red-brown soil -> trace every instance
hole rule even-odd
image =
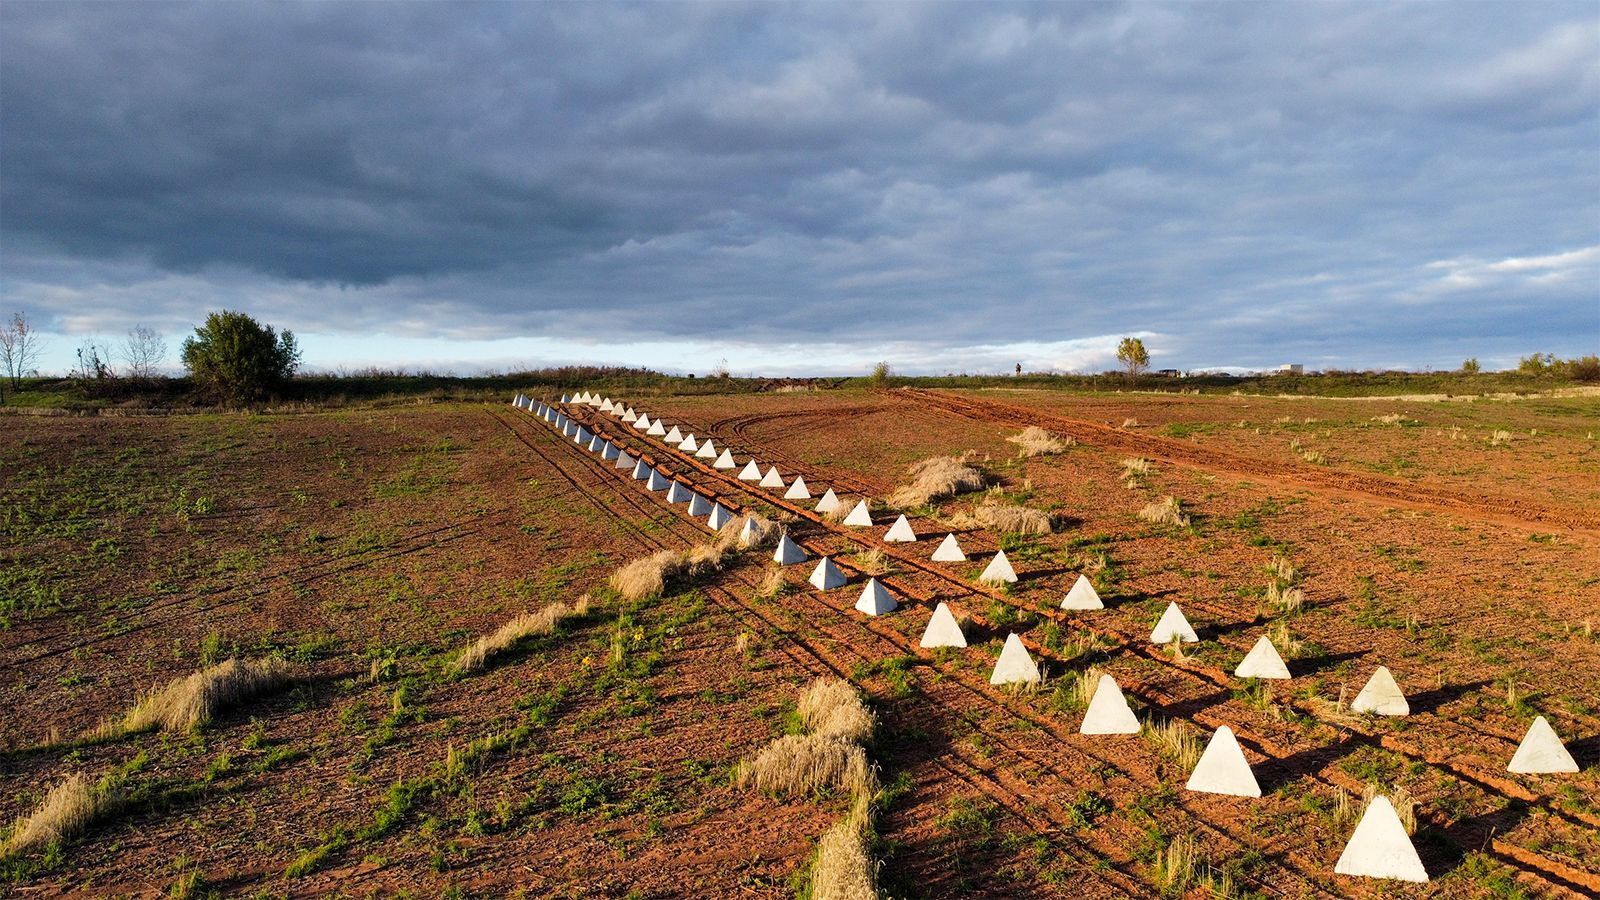
[[[1264,896],[1580,895],[1600,891],[1600,709],[1600,530],[1584,498],[1600,455],[1583,436],[1584,400],[1494,410],[1482,403],[1405,406],[1425,427],[1370,421],[1390,410],[1372,402],[897,392],[628,400],[823,489],[884,498],[915,459],[968,451],[1007,498],[1054,513],[1056,534],[1006,541],[1022,583],[994,591],[972,579],[1003,536],[955,527],[972,564],[933,564],[926,557],[968,498],[910,513],[919,543],[883,544],[882,529],[847,529],[587,409],[574,412],[710,497],[779,517],[809,553],[834,553],[853,582],[823,595],[803,584],[809,565],[786,571],[788,589],[763,600],[756,554],[694,590],[630,609],[598,588],[628,558],[702,539],[703,526],[520,409],[450,406],[273,417],[30,421],[0,443],[7,517],[6,582],[19,598],[0,637],[8,712],[0,816],[17,817],[69,769],[98,775],[146,756],[130,781],[146,793],[67,843],[55,859],[26,858],[10,885],[21,893],[157,893],[191,870],[225,893],[694,896],[781,895],[840,805],[765,800],[730,787],[728,768],[778,733],[797,686],[819,673],[848,676],[870,692],[882,723],[872,749],[889,789],[877,824],[885,887],[906,896],[1151,896],[1163,893],[1158,851],[1186,834],[1219,879]],[[300,687],[229,714],[193,737],[144,735],[86,747],[30,750],[53,734],[74,735],[126,707],[139,690],[235,648],[295,658],[308,677]],[[1092,663],[1115,675],[1133,701],[1202,735],[1225,723],[1236,730],[1266,793],[1259,801],[1186,793],[1184,770],[1147,739],[1079,736],[1069,676]],[[1435,882],[1424,887],[1354,880],[1331,874],[1350,823],[1334,820],[1335,799],[1372,781],[1417,799],[1418,845]],[[1253,694],[1230,670],[1274,617],[1261,601],[1274,555],[1293,560],[1307,603],[1287,624],[1306,645],[1291,683]],[[589,591],[602,599],[593,612],[468,679],[441,676],[450,653],[515,612]],[[350,838],[297,878],[284,870],[328,837],[359,832],[404,782],[436,774],[450,748],[533,721],[533,737],[425,795],[379,833]],[[1534,713],[1549,717],[1586,771],[1570,777],[1511,776],[1504,765]],[[1337,709],[1379,663],[1395,671],[1415,710],[1403,721],[1356,718]],[[990,687],[987,675],[1007,631],[1018,631],[1050,677],[1035,693]],[[860,585],[858,548],[882,551],[901,610],[870,620],[851,610]],[[942,599],[967,618],[968,650],[930,653],[916,646],[929,609]],[[1166,602],[1178,600],[1205,639],[1177,659],[1145,638]],[[1311,465],[1265,437],[1289,403],[1315,427],[1326,462]],[[1078,440],[1063,455],[1019,460],[1005,436],[1035,422]],[[1108,610],[1087,615],[1055,609],[1078,572],[1093,561]],[[1170,494],[1195,517],[1189,529],[1141,523],[1137,509]],[[1522,430],[1507,446],[1462,443],[1481,418]],[[1135,454],[1154,461],[1153,473],[1124,484],[1120,461]],[[1409,453],[1419,471],[1380,472],[1361,463]],[[614,632],[638,646],[609,667]],[[749,658],[733,650],[741,630],[756,636]],[[372,680],[371,659],[395,659],[394,670]]]

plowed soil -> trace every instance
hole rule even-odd
[[[776,595],[761,589],[771,564],[752,552],[715,576],[636,604],[608,592],[606,577],[628,559],[705,540],[704,524],[520,408],[447,405],[286,416],[20,421],[0,438],[4,539],[0,818],[24,816],[68,772],[116,777],[118,801],[79,835],[3,863],[1,889],[20,895],[163,895],[179,880],[226,895],[786,896],[842,799],[781,802],[734,787],[731,768],[789,726],[796,689],[822,673],[849,678],[867,692],[881,722],[871,750],[884,782],[875,845],[883,888],[894,896],[1594,896],[1600,887],[1600,580],[1600,402],[1587,398],[1449,403],[991,392],[891,391],[625,400],[821,491],[874,499],[875,528],[847,528],[588,408],[563,408],[668,474],[729,507],[778,517],[810,555],[832,554],[851,584],[823,594],[804,584],[811,565],[790,566]],[[283,656],[297,667],[293,687],[243,704],[193,733],[74,741],[152,686],[233,654]],[[1092,667],[1114,675],[1141,715],[1205,738],[1221,724],[1234,728],[1264,790],[1259,800],[1186,792],[1187,767],[1157,738],[1080,736],[1076,676]],[[963,453],[990,481],[987,499],[1050,512],[1054,534],[1011,536],[972,524],[978,494],[906,511],[920,541],[886,544],[887,497],[912,461]],[[1351,879],[1332,872],[1366,786],[1411,796],[1429,885]],[[448,673],[454,652],[516,613],[586,594],[592,609],[464,678]],[[1535,714],[1550,720],[1584,770],[1572,776],[1513,776],[1504,766]],[[1289,682],[1249,684],[1230,673],[1269,627],[1300,641]],[[1393,670],[1413,708],[1403,720],[1351,715],[1347,703],[1379,664]],[[988,685],[989,671],[1008,632],[1019,634],[1047,677],[1032,691]],[[931,652],[917,646],[932,605],[943,600],[962,618],[969,648]],[[1153,620],[1176,600],[1203,638],[1179,652],[1147,642]],[[1021,459],[1006,437],[1033,423],[1075,440],[1062,454]],[[1288,560],[1305,603],[1287,612],[1264,598],[1275,560]],[[877,574],[902,606],[874,619],[851,609],[868,574]],[[1108,608],[1087,614],[1057,608],[1079,573],[1092,577]],[[974,578],[1003,545],[1022,579],[1000,590]],[[1167,495],[1181,500],[1188,526],[1144,523],[1138,510]],[[514,731],[519,737],[461,768],[447,762],[471,742]],[[927,557],[944,533],[955,533],[972,561],[934,564]],[[1193,867],[1165,865],[1177,840],[1193,840]],[[1128,457],[1148,459],[1148,474],[1124,476]]]

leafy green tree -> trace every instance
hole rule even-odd
[[[881,388],[886,387],[892,374],[892,370],[888,361],[880,361],[874,365],[869,377],[869,383],[872,387]]]
[[[242,312],[223,311],[209,314],[204,324],[183,342],[181,355],[184,365],[202,390],[225,402],[239,404],[259,401],[278,388],[293,375],[300,362],[300,353],[292,332],[286,329],[280,333]]]
[[[1149,355],[1141,339],[1134,337],[1125,337],[1120,342],[1117,350],[1116,357],[1123,365],[1129,379],[1135,378],[1149,367]]]
[[[1475,375],[1480,373],[1481,367],[1477,358],[1467,358],[1462,364],[1460,368],[1461,373],[1468,375]]]

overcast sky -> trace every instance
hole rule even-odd
[[[0,312],[20,308],[51,335],[46,368],[64,369],[85,336],[117,337],[139,323],[180,338],[209,310],[233,307],[300,334],[311,368],[370,365],[467,370],[589,361],[704,372],[724,358],[735,372],[856,373],[885,358],[902,371],[1102,370],[1121,335],[1143,335],[1157,367],[1268,366],[1295,360],[1311,367],[1453,367],[1469,355],[1495,366],[1540,349],[1568,356],[1600,351],[1600,8],[1594,3],[777,4],[773,3],[105,4],[0,2]]]

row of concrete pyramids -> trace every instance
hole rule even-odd
[[[1341,874],[1427,882],[1427,874],[1390,801],[1381,795],[1368,806],[1334,869]],[[1186,784],[1187,790],[1259,798],[1260,787],[1230,727],[1223,725],[1214,732]],[[1576,764],[1544,716],[1534,720],[1507,768],[1518,773],[1577,772]],[[1114,678],[1103,674],[1079,728],[1083,734],[1134,734],[1141,728]],[[576,400],[611,412],[640,429],[697,456],[716,459],[715,468],[738,468],[729,449],[716,456],[710,438],[701,444],[675,426],[671,430],[607,399],[582,394]],[[1409,715],[1409,705],[1389,669],[1380,665],[1352,703],[1351,710],[1389,716]],[[1039,682],[1040,671],[1018,635],[1009,633],[991,674],[991,685]],[[1235,670],[1236,677],[1289,679],[1289,670],[1269,638],[1263,634]],[[923,648],[968,646],[958,621],[945,603],[939,602],[919,642]],[[1149,636],[1154,644],[1200,640],[1177,603],[1169,603]],[[882,615],[898,608],[898,600],[874,576],[869,578],[854,608],[868,615]],[[1060,605],[1062,609],[1099,610],[1104,606],[1092,584],[1081,574]],[[829,557],[822,557],[808,580],[820,591],[842,587],[847,579]],[[990,583],[1017,582],[1017,574],[1001,549],[978,579]],[[786,487],[775,465],[763,473],[752,458],[737,477],[767,487]],[[784,533],[772,558],[782,566],[807,561],[805,551]],[[936,561],[963,561],[968,559],[953,534],[948,534],[931,556]],[[883,538],[887,542],[916,542],[918,538],[905,516],[900,515]],[[872,521],[868,502],[862,499],[844,520],[845,525],[870,528]],[[789,499],[809,499],[811,493],[798,475],[784,496]],[[830,488],[816,507],[820,513],[835,510],[839,501]],[[578,426],[563,429],[580,444],[599,442]],[[561,416],[540,404],[540,415],[558,423]],[[650,490],[663,477],[651,469]],[[681,485],[672,481],[669,502]],[[519,395],[520,404],[532,409],[532,402]],[[701,500],[687,488],[681,488],[689,498]],[[723,523],[707,521],[715,530]]]

